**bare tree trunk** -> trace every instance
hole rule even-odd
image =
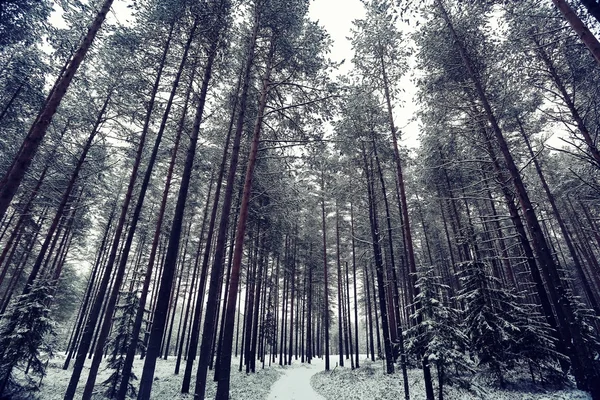
[[[324,196],[325,188],[324,172],[322,169],[321,174],[321,204],[322,224],[323,246],[323,255],[324,277],[324,284],[323,288],[324,292],[323,296],[324,306],[324,325],[325,357],[325,370],[330,371],[329,348],[329,313],[328,274],[327,251],[326,226],[326,221],[325,200]]]
[[[381,320],[384,342],[386,365],[386,373],[391,375],[394,371],[393,358],[387,309],[384,279],[382,252],[381,252],[377,211],[374,190],[374,185],[371,170],[367,162],[367,156],[363,145],[362,150],[364,165],[364,171],[367,182],[369,205],[369,216],[373,246],[374,257],[376,265],[376,273]]]
[[[367,341],[367,345],[369,346],[371,357],[371,359],[374,363],[375,359],[374,341],[373,332],[373,323],[371,301],[371,296],[370,289],[371,285],[369,281],[369,275],[367,267],[367,264],[365,264],[364,271],[364,282],[363,287],[365,298],[365,311],[367,318],[368,332]]]
[[[353,283],[354,311],[355,340],[355,367],[358,368],[360,367],[359,354],[359,340],[358,317],[358,308],[357,285],[356,260],[356,245],[355,241],[354,220],[354,214],[353,205],[351,201],[350,206],[350,214],[351,232],[352,254]]]
[[[343,311],[342,288],[341,256],[340,253],[340,241],[339,218],[339,213],[336,201],[336,254],[337,276],[337,297],[338,319],[338,344],[339,366],[344,367],[344,336]]]
[[[252,180],[257,157],[260,136],[265,108],[267,104],[267,96],[271,85],[270,81],[274,60],[275,41],[271,38],[270,42],[266,68],[263,79],[260,99],[258,105],[258,110],[248,162],[238,223],[236,234],[230,285],[229,292],[229,297],[227,301],[227,314],[226,323],[224,329],[222,353],[221,356],[222,360],[227,360],[231,359],[235,311],[235,307],[238,293],[237,293],[243,249],[245,231],[248,217],[249,205],[252,188]],[[222,374],[218,383],[215,400],[226,400],[229,398],[230,376],[231,364],[224,361]]]

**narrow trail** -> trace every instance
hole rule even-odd
[[[313,364],[299,363],[293,364],[284,370],[284,375],[272,385],[267,400],[326,400],[314,390],[310,384],[311,377],[324,369],[323,361],[318,359],[314,359]]]

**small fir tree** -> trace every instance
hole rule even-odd
[[[461,264],[461,280],[463,287],[456,298],[464,304],[465,331],[470,341],[470,349],[476,355],[479,366],[484,366],[500,384],[504,386],[506,370],[514,368],[518,363],[527,363],[530,368],[534,365],[548,371],[556,371],[555,362],[559,355],[554,349],[554,342],[550,328],[534,305],[527,304],[523,296],[503,287],[498,279],[488,274],[488,266],[482,262],[472,261]]]
[[[133,338],[132,334],[134,322],[139,304],[139,291],[133,289],[129,291],[121,293],[122,301],[116,306],[116,317],[113,319],[115,328],[115,333],[107,345],[110,350],[110,356],[107,362],[107,368],[113,371],[109,377],[102,384],[105,388],[105,396],[109,398],[116,398],[118,389],[122,379],[127,350],[132,340],[138,341],[138,346],[142,345],[142,341],[138,338]],[[132,382],[138,378],[132,371],[128,383],[128,392],[132,397],[136,397],[136,390]]]
[[[30,292],[17,297],[5,314],[0,317],[0,394],[5,398],[11,398],[21,391],[31,392],[38,389],[40,383],[45,374],[47,362],[52,356],[51,338],[54,334],[55,324],[51,317],[51,311],[50,307],[55,289],[54,282],[44,279],[34,281]],[[21,378],[19,371],[23,372],[25,377],[25,383]]]
[[[435,365],[437,370],[439,399],[443,399],[443,384],[449,380],[450,376],[446,371],[446,366],[453,365],[456,372],[472,372],[472,362],[466,354],[468,338],[462,331],[462,312],[442,304],[443,294],[449,289],[447,285],[440,283],[441,279],[436,274],[433,266],[421,267],[416,285],[420,292],[415,298],[416,303],[420,306],[411,317],[417,323],[405,332],[408,338],[407,347],[408,352],[422,357]]]

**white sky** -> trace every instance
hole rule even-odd
[[[317,21],[325,27],[333,40],[333,48],[330,56],[335,61],[340,61],[346,58],[347,64],[343,65],[349,67],[352,56],[351,44],[348,39],[352,25],[352,21],[356,19],[363,18],[365,14],[363,4],[358,0],[313,0],[310,6],[309,13],[310,18]]]

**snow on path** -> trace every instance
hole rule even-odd
[[[324,369],[321,360],[313,360],[313,364],[303,364],[297,363],[292,365],[284,370],[284,374],[272,385],[268,396],[268,400],[325,400],[325,398],[314,391],[310,383],[311,377]]]

